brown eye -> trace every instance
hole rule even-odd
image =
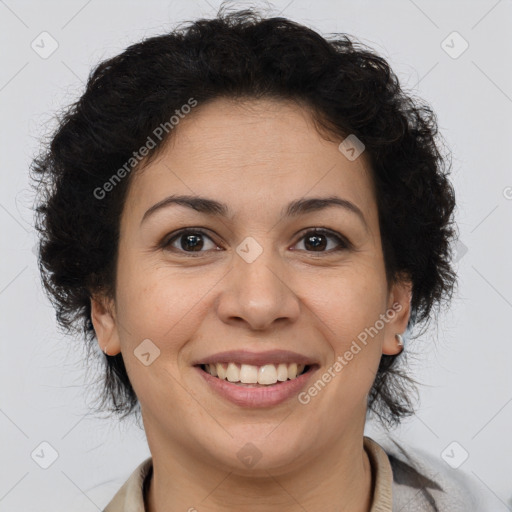
[[[188,229],[177,233],[166,241],[164,242],[163,247],[173,251],[189,253],[194,253],[206,252],[203,250],[206,245],[206,250],[211,249],[215,249],[217,246],[210,237],[200,230],[192,230]],[[208,248],[208,244],[205,239],[210,242],[210,248]]]
[[[323,229],[313,230],[306,233],[301,239],[304,244],[305,250],[309,252],[332,252],[349,248],[349,244],[345,239],[340,236]],[[327,249],[329,245],[329,240],[335,240],[334,247],[331,243],[331,248]]]

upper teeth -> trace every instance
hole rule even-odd
[[[274,384],[278,381],[285,381],[289,379],[293,379],[300,375],[304,369],[306,365],[293,363],[289,364],[282,363],[277,365],[272,364],[268,364],[261,366],[256,366],[245,364],[238,365],[231,362],[226,365],[225,363],[209,364],[204,365],[207,372],[221,379],[226,379],[230,382],[239,382],[249,384],[261,384],[265,385]]]

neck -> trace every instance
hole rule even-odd
[[[179,449],[166,454],[163,450],[153,451],[153,472],[147,497],[146,512],[167,512],[171,510],[180,510],[192,512],[292,512],[301,508],[310,512],[370,512],[373,491],[372,470],[368,456],[363,447],[363,438],[361,433],[357,439],[340,438],[335,446],[329,446],[326,452],[318,455],[299,467],[262,470],[255,476],[249,476],[203,464],[195,460],[183,460]]]

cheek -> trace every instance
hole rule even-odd
[[[315,313],[321,320],[322,335],[331,347],[331,355],[327,364],[327,369],[336,376],[331,380],[335,383],[331,388],[330,392],[336,395],[335,401],[355,403],[361,401],[370,388],[375,377],[382,354],[382,342],[385,326],[380,319],[382,314],[386,312],[387,287],[385,279],[376,266],[372,268],[367,266],[363,272],[340,273],[339,277],[317,282]],[[347,395],[347,389],[352,390]]]
[[[342,273],[338,276],[329,276],[316,283],[314,301],[317,312],[325,322],[332,330],[328,339],[339,340],[341,348],[349,340],[376,323],[380,314],[385,312],[387,300],[387,286],[382,274],[375,269],[365,268],[363,272],[353,272]]]
[[[137,266],[130,266],[127,260],[118,267],[118,283],[116,301],[118,324],[123,359],[128,376],[142,407],[148,410],[156,410],[171,399],[176,406],[186,399],[176,386],[176,382],[181,380],[180,356],[188,341],[193,337],[198,324],[197,315],[201,313],[201,299],[205,294],[203,278],[202,285],[186,277],[174,275],[170,276],[168,270],[148,267],[141,263]]]
[[[144,339],[150,339],[157,345],[163,357],[160,361],[166,360],[175,365],[181,348],[193,337],[201,318],[211,305],[208,294],[220,277],[212,274],[193,275],[179,268],[173,269],[162,265],[138,261],[132,264],[127,257],[118,267],[117,305],[122,349],[128,353],[134,350]]]
[[[131,336],[160,339],[185,312],[190,295],[182,292],[179,279],[163,279],[164,269],[138,256],[134,251],[130,252],[125,250],[125,256],[120,258],[117,270],[117,278],[116,301],[118,308],[118,318],[127,328]]]
[[[365,273],[339,273],[337,277],[318,281],[314,296],[310,295],[313,300],[312,307],[315,316],[320,318],[319,326],[323,338],[330,345],[331,355],[312,381],[299,398],[302,404],[308,404],[318,417],[328,417],[332,420],[333,432],[338,433],[340,425],[348,425],[358,413],[363,415],[367,405],[367,396],[375,379],[382,353],[381,344],[383,330],[369,334],[370,330],[385,312],[386,302],[386,284],[378,271],[367,268]]]

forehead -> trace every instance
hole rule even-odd
[[[365,211],[374,207],[373,185],[364,153],[354,161],[347,159],[337,148],[343,138],[327,140],[319,133],[310,111],[294,102],[269,99],[236,101],[222,98],[203,105],[199,104],[189,116],[185,116],[174,129],[171,137],[154,160],[134,175],[127,200],[132,209],[147,208],[169,194],[195,194],[216,198],[232,205],[234,210],[263,204],[284,203],[301,197],[338,194],[356,203]]]

